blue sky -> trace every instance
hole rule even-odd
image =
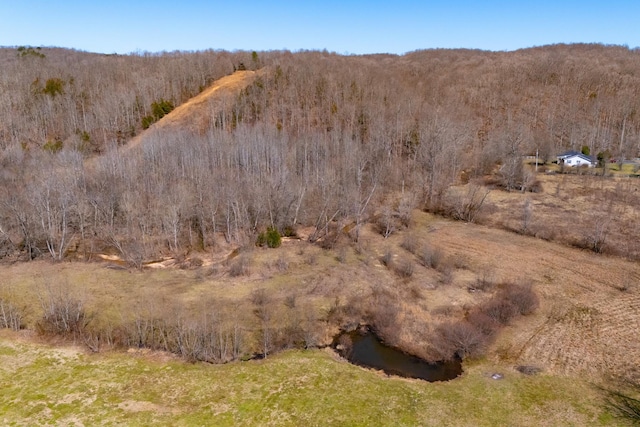
[[[204,1],[200,0],[113,0],[109,1],[75,0],[0,0],[0,46],[56,46],[103,53],[158,52],[163,51],[217,49],[231,50],[324,49],[340,53],[398,53],[427,48],[476,48],[490,50],[510,50],[556,43],[592,42],[625,45],[632,48],[640,46],[640,0],[562,1],[483,1],[461,0],[439,1],[368,1],[354,0],[300,1],[278,0],[264,2],[253,0]]]

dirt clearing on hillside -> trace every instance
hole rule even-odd
[[[254,82],[256,78],[263,74],[264,70],[252,71],[237,71],[216,81],[201,93],[178,106],[168,114],[155,123],[146,131],[135,137],[127,144],[126,148],[131,149],[138,146],[147,139],[151,139],[154,135],[171,131],[189,132],[203,134],[210,128],[218,113],[224,114],[226,108],[231,105],[234,97],[243,89]]]

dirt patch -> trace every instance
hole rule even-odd
[[[216,81],[201,93],[180,105],[153,125],[149,129],[132,139],[124,149],[129,150],[141,145],[145,140],[153,138],[158,133],[164,133],[172,131],[188,132],[203,134],[209,129],[216,114],[223,111],[230,106],[238,91],[248,86],[258,77],[263,74],[264,70],[256,71],[237,71]]]
[[[164,407],[160,405],[151,402],[145,401],[140,401],[128,400],[122,402],[117,405],[118,408],[128,412],[150,412],[162,414],[177,414],[181,412],[174,409]]]

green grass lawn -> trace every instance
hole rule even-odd
[[[103,425],[328,426],[498,426],[556,426],[621,425],[621,421],[606,413],[596,388],[579,379],[548,375],[524,376],[508,366],[496,366],[484,361],[468,365],[462,377],[446,383],[433,383],[389,377],[336,360],[330,353],[321,350],[284,352],[263,360],[218,365],[192,364],[155,357],[118,353],[88,355],[74,350],[20,342],[7,333],[0,335],[0,425]],[[489,377],[492,372],[503,372],[504,380],[494,380]]]

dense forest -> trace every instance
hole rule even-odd
[[[410,211],[416,207],[437,212],[450,211],[445,195],[449,187],[493,173],[497,184],[507,190],[532,190],[535,179],[523,165],[523,156],[538,154],[542,162],[551,162],[562,150],[573,149],[620,161],[640,156],[640,51],[616,46],[588,45],[557,45],[507,52],[464,50],[426,50],[397,55],[344,56],[318,51],[223,52],[215,51],[120,55],[105,55],[55,48],[0,48],[0,257],[25,260],[45,256],[59,261],[73,254],[89,257],[92,253],[113,251],[135,266],[161,253],[182,254],[214,247],[222,239],[239,244],[254,243],[258,234],[268,229],[291,235],[301,226],[313,229],[309,239],[330,244],[338,231],[347,231],[356,243],[361,225],[374,220],[386,232],[405,226]],[[243,69],[260,70],[259,76],[229,101],[210,111],[205,126],[166,130],[153,123],[221,77]],[[144,139],[136,149],[125,150],[127,142],[138,135]]]

